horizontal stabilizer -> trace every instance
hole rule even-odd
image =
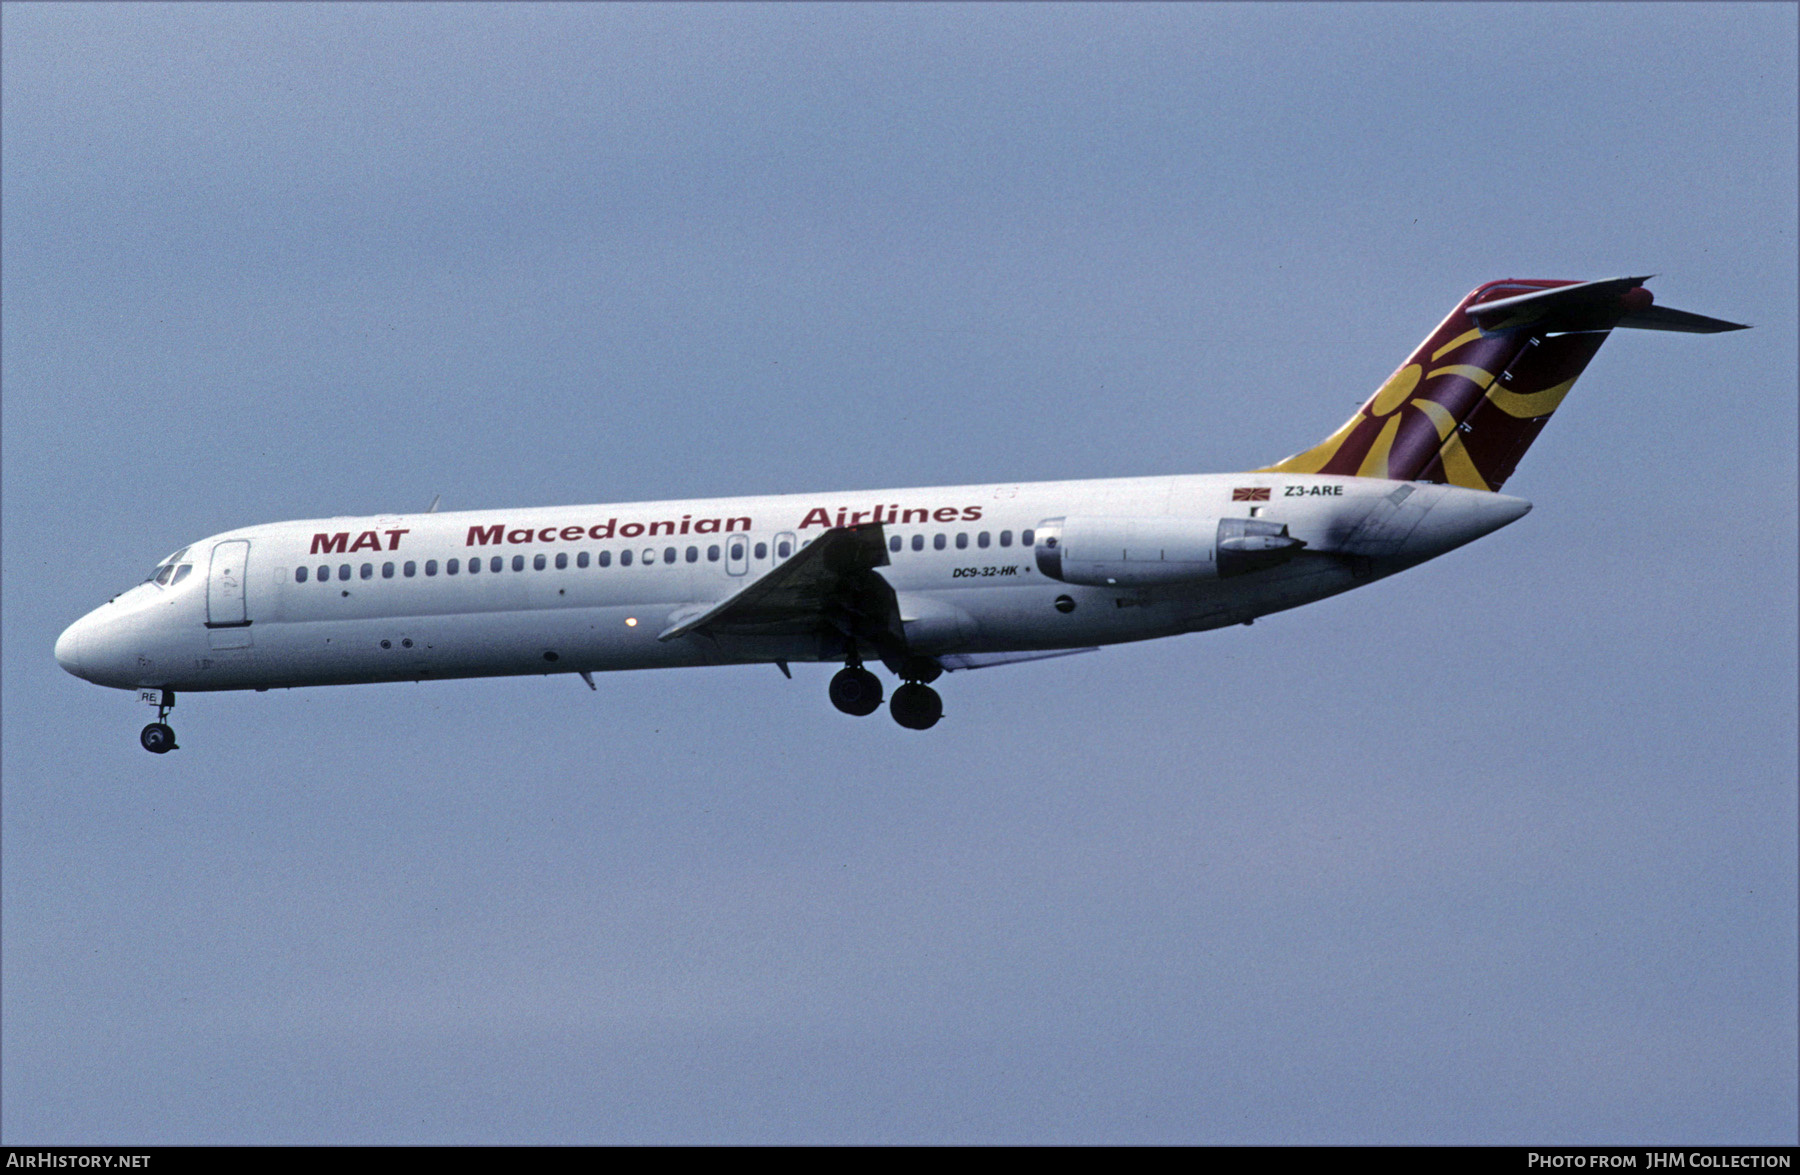
[[[1626,314],[1618,323],[1618,327],[1691,333],[1718,333],[1747,329],[1749,324],[1739,324],[1694,313],[1654,305],[1642,310]]]
[[[1467,306],[1466,316],[1483,331],[1498,331],[1530,326],[1539,331],[1605,330],[1614,327],[1704,333],[1714,333],[1746,329],[1745,325],[1653,305],[1653,295],[1641,285],[1650,275],[1569,284]]]

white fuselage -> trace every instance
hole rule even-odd
[[[196,542],[176,562],[192,569],[134,587],[71,625],[57,643],[56,657],[69,672],[105,686],[196,691],[841,658],[844,649],[811,633],[659,635],[754,582],[830,528],[880,522],[891,554],[879,573],[895,591],[909,651],[939,657],[1080,648],[1215,628],[1317,600],[1424,561],[1509,523],[1530,509],[1523,500],[1453,487],[1349,477],[1250,473],[934,488],[308,520],[240,528]],[[1078,586],[1045,575],[1030,543],[1045,520],[1076,515],[1123,519],[1181,520],[1254,517],[1285,525],[1306,548],[1283,565],[1241,576],[1145,586]]]

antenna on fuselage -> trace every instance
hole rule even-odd
[[[433,513],[437,512],[439,504],[441,500],[441,494],[435,495],[426,513]]]

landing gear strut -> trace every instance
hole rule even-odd
[[[942,674],[942,667],[932,658],[916,656],[907,656],[900,666],[899,672],[905,683],[896,690],[889,703],[890,712],[895,721],[904,728],[916,730],[929,729],[941,719],[943,712],[941,696],[927,684]]]
[[[853,663],[837,673],[831,680],[829,692],[832,703],[842,712],[856,716],[867,716],[879,708],[883,700],[883,688],[879,679],[859,664]]]
[[[165,721],[169,711],[175,705],[175,693],[170,690],[163,690],[158,705],[158,720],[145,726],[140,735],[140,742],[145,750],[159,755],[178,748],[173,730]]]

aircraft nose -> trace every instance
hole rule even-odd
[[[78,677],[84,677],[82,655],[83,633],[86,617],[68,627],[57,639],[54,652],[57,663],[66,671]]]

